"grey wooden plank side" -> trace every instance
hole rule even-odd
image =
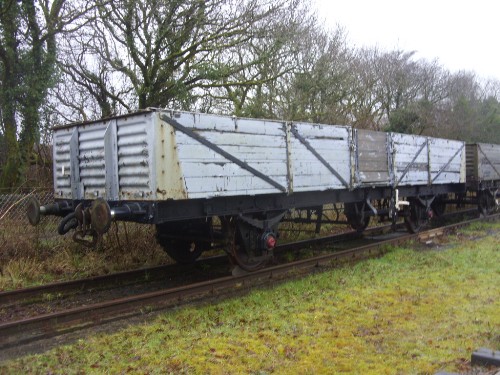
[[[388,159],[387,138],[387,133],[372,131],[370,130],[358,129],[356,132],[356,164],[357,168],[356,175],[358,179],[357,183],[362,186],[369,185],[391,185],[391,176]]]

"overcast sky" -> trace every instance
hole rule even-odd
[[[475,71],[480,77],[500,80],[500,0],[477,0],[473,1],[455,0],[334,0],[315,0],[319,17],[325,21],[326,25],[333,28],[338,24],[344,27],[351,45],[358,46],[376,46],[386,50],[401,49],[407,51],[417,51],[416,57],[431,60],[437,58],[441,65],[453,72],[460,70]]]

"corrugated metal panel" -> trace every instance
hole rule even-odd
[[[54,185],[54,193],[56,198],[72,199],[71,190],[71,184],[70,175],[71,171],[70,164],[71,157],[70,150],[70,143],[73,129],[66,129],[54,132],[53,139],[53,163]]]
[[[154,189],[151,183],[151,156],[149,144],[151,138],[154,130],[154,114],[149,113],[131,117],[117,119],[117,143],[118,171],[120,199],[139,199],[152,198]]]
[[[104,144],[104,134],[106,130],[106,123],[98,123],[91,126],[83,126],[78,128],[79,134],[79,147],[78,145],[79,156],[80,181],[83,187],[83,195],[85,199],[94,199],[97,197],[105,196],[105,175]]]
[[[154,133],[154,119],[156,114],[149,112],[141,112],[124,117],[120,117],[110,120],[57,128],[54,133],[54,180],[56,191],[56,197],[79,199],[94,199],[98,197],[104,197],[111,200],[122,199],[150,199],[155,198],[153,193],[155,184],[150,184],[152,173],[150,166],[152,159],[149,145]]]

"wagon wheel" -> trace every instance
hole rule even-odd
[[[212,224],[212,220],[195,220],[167,223],[160,224],[156,225],[156,235],[158,243],[162,246],[164,251],[174,260],[178,263],[183,264],[192,264],[200,257],[203,252],[210,249],[212,244],[211,238]]]
[[[258,245],[258,240],[261,234],[254,228],[247,224],[240,221],[235,217],[221,217],[222,229],[225,242],[225,249],[232,263],[238,266],[245,271],[252,272],[256,271],[264,267],[273,256],[273,252],[261,249]]]
[[[437,197],[436,197],[431,206],[432,209],[434,213],[437,217],[442,217],[446,209],[446,200],[445,202],[446,196],[443,197],[439,196]]]
[[[344,213],[350,226],[358,232],[363,232],[368,225],[370,220],[370,216],[366,215],[364,208],[365,208],[365,202],[355,202],[353,203],[344,203]]]
[[[486,216],[490,215],[495,212],[496,208],[496,201],[493,196],[489,191],[482,191],[478,192],[478,207],[479,211],[482,215]]]
[[[426,211],[426,207],[420,203],[421,202],[415,199],[410,200],[410,205],[405,207],[405,213],[404,220],[407,230],[411,233],[418,233],[427,222],[428,216]]]

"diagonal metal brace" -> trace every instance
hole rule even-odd
[[[449,160],[438,172],[431,181],[433,182],[439,177],[441,173],[445,171],[445,170],[455,158],[463,149],[465,145],[464,142],[462,145]]]
[[[269,177],[261,172],[252,167],[247,163],[239,159],[233,155],[227,152],[218,146],[196,133],[190,129],[182,125],[178,122],[164,115],[160,115],[161,119],[170,125],[175,129],[187,135],[212,150],[216,152],[237,165],[253,174],[268,183],[282,192],[286,192],[288,190],[286,188]]]
[[[420,147],[413,159],[406,167],[401,176],[397,182],[395,186],[398,186],[402,180],[406,175],[411,167],[415,162],[418,157],[424,148],[427,144],[427,142],[428,144],[427,139]]]
[[[419,196],[417,196],[418,201],[425,207],[427,211],[429,210],[432,204],[436,197],[437,196],[432,196],[428,198],[422,198]]]
[[[491,166],[498,176],[500,179],[500,174],[498,170],[496,169],[494,165],[485,154],[482,149],[480,144],[478,144],[478,149],[484,157],[485,159]]]
[[[294,125],[291,126],[291,131],[294,136],[317,158],[348,190],[350,187],[349,185],[335,169],[316,151],[305,138],[301,136]]]

